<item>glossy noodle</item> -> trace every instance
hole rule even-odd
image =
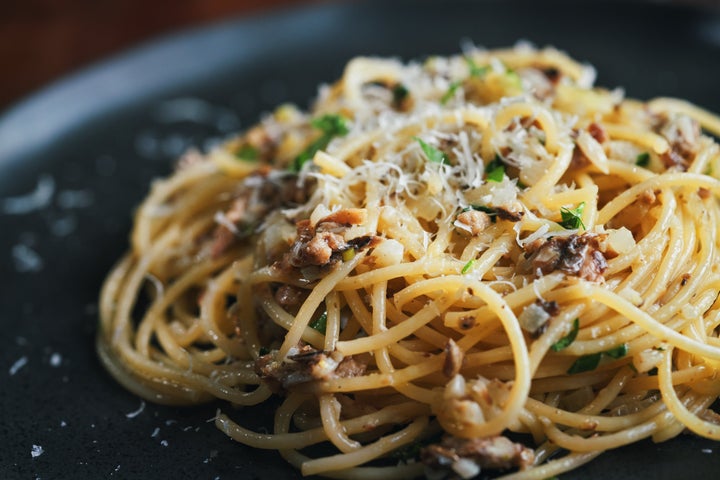
[[[158,403],[189,406],[221,398],[229,403],[215,418],[218,428],[241,444],[277,451],[304,474],[348,478],[471,477],[490,470],[508,478],[543,479],[577,468],[603,452],[647,438],[664,442],[685,431],[720,441],[720,416],[710,408],[720,394],[720,302],[720,207],[720,149],[710,134],[720,135],[719,118],[687,102],[666,98],[643,102],[625,98],[623,92],[593,87],[594,71],[558,51],[521,46],[505,50],[478,50],[407,65],[391,59],[355,58],[337,83],[323,87],[310,113],[283,105],[247,132],[206,155],[188,152],[170,177],[156,182],[136,214],[130,250],[107,277],[102,291],[98,351],[109,372],[134,394]],[[246,409],[279,398],[271,433],[254,432],[237,423],[231,404]]]

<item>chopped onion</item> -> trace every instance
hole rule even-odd
[[[636,243],[631,232],[624,227],[614,230],[608,230],[607,246],[608,250],[613,251],[619,254],[624,254],[630,252],[635,247]]]
[[[404,255],[404,246],[396,240],[390,239],[384,239],[373,251],[372,255],[378,267],[382,267],[399,264],[402,260]]]
[[[466,393],[466,383],[464,377],[460,374],[456,374],[448,383],[445,388],[444,396],[446,399],[463,397]]]
[[[461,458],[453,463],[452,466],[453,471],[458,474],[461,478],[465,479],[469,479],[475,477],[480,473],[481,469],[475,462],[469,459]]]
[[[633,365],[639,373],[644,373],[656,367],[662,360],[664,347],[658,347],[651,349],[647,349],[640,352],[633,357]]]
[[[518,321],[521,327],[526,331],[530,333],[534,333],[544,326],[550,318],[550,314],[538,304],[532,303],[525,307],[518,317]]]

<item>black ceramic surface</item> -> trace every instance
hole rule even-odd
[[[233,443],[208,422],[219,404],[186,409],[145,404],[114,382],[99,364],[94,351],[98,290],[105,274],[126,248],[132,211],[145,195],[152,178],[169,173],[174,158],[188,146],[204,147],[234,131],[248,127],[261,113],[286,100],[306,106],[320,83],[337,79],[346,60],[357,54],[397,55],[407,58],[458,52],[464,38],[488,47],[507,46],[522,38],[540,45],[552,44],[597,67],[601,86],[623,86],[629,96],[644,98],[660,95],[682,96],[720,113],[720,14],[637,3],[535,2],[404,1],[330,5],[223,23],[169,37],[95,66],[39,93],[0,116],[0,274],[0,478],[285,478],[298,476],[276,453],[253,450]],[[687,434],[659,446],[647,441],[605,454],[584,468],[561,478],[719,478],[720,445]],[[27,212],[12,198],[32,192],[40,184],[38,209]],[[245,421],[260,429],[264,423],[254,415]]]

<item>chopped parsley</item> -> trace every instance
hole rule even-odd
[[[474,77],[479,78],[485,76],[491,69],[490,65],[480,66],[477,65],[471,57],[464,57],[469,69],[470,77]],[[441,104],[446,104],[455,94],[457,90],[462,84],[462,80],[457,80],[450,83],[447,91],[443,95],[440,100]]]
[[[462,83],[461,81],[453,81],[450,85],[448,89],[442,97],[441,97],[440,101],[443,105],[447,103],[455,94],[455,93]]]
[[[308,325],[312,328],[323,334],[326,332],[327,324],[327,312],[324,312],[321,316],[314,320]]]
[[[315,128],[320,130],[325,134],[329,134],[335,136],[341,136],[346,135],[349,131],[346,124],[346,119],[340,115],[334,114],[326,114],[311,121],[311,125]]]
[[[599,352],[593,354],[581,356],[571,365],[567,372],[569,374],[575,374],[594,370],[599,364],[602,354]]]
[[[637,155],[635,164],[638,166],[643,167],[647,167],[649,164],[650,158],[650,154],[647,152],[645,152],[638,155]]]
[[[621,358],[627,354],[628,350],[627,344],[622,344],[618,346],[603,352],[599,352],[579,357],[567,371],[568,374],[575,374],[594,370],[599,364],[603,355],[616,359]]]
[[[487,181],[498,182],[502,182],[505,172],[505,166],[498,154],[493,161],[489,162],[485,168],[486,178]]]
[[[571,330],[567,335],[563,337],[551,346],[551,349],[556,352],[558,352],[568,347],[575,340],[579,330],[579,320],[577,317],[573,322]]]
[[[608,356],[612,358],[617,359],[624,357],[628,351],[628,345],[624,343],[620,345],[604,352],[603,353]]]
[[[585,229],[585,226],[582,220],[582,214],[585,207],[585,202],[583,201],[574,209],[569,209],[565,207],[561,207],[561,216],[562,220],[560,223],[561,226],[566,229],[576,229],[581,228]]]
[[[522,87],[522,82],[520,77],[517,72],[511,69],[507,69],[506,73],[505,74],[511,85],[521,89]]]
[[[470,57],[464,57],[469,69],[471,77],[482,77],[488,73],[491,69],[490,65],[478,66],[476,62]]]
[[[237,236],[244,239],[253,235],[258,224],[258,222],[250,222],[242,221],[238,226],[238,231]]]
[[[472,269],[475,263],[475,259],[472,259],[466,263],[463,267],[461,271],[461,274],[465,274]]]
[[[258,150],[250,145],[244,145],[235,153],[235,157],[240,160],[252,162],[257,160],[259,154]]]
[[[343,251],[342,254],[342,258],[343,262],[348,262],[354,259],[356,252],[355,248],[350,248],[348,249]]]
[[[447,155],[443,152],[433,146],[428,144],[418,137],[413,137],[419,144],[424,153],[430,162],[435,163],[441,163],[439,164],[447,163]]]
[[[403,101],[409,96],[409,91],[403,84],[399,83],[394,86],[392,90],[393,96],[393,102],[395,106],[401,105]]]
[[[315,128],[322,131],[322,135],[315,140],[302,152],[295,158],[289,169],[294,172],[299,172],[305,163],[313,157],[320,150],[325,149],[332,139],[339,136],[341,137],[347,134],[349,130],[346,124],[346,119],[340,115],[332,114],[327,114],[311,120],[311,125]]]

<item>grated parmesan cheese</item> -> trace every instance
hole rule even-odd
[[[32,445],[31,453],[31,457],[34,458],[41,456],[44,452],[44,450],[42,446],[38,445]]]
[[[94,203],[94,195],[91,191],[85,190],[63,190],[58,193],[57,198],[57,204],[63,209],[69,209],[86,208],[90,206]]]
[[[31,192],[25,195],[1,199],[0,204],[0,212],[10,215],[18,215],[27,214],[37,210],[41,210],[49,205],[53,197],[55,190],[55,182],[52,176],[48,175],[41,175],[37,182],[36,188]]]
[[[57,367],[61,366],[62,362],[62,356],[58,353],[53,353],[50,358],[49,362],[52,367]]]
[[[42,270],[44,266],[44,261],[36,251],[26,244],[22,243],[13,246],[11,251],[15,266],[16,271],[20,273],[29,273],[38,272]]]
[[[452,464],[452,470],[456,473],[463,479],[469,479],[474,477],[478,475],[481,470],[479,466],[473,461],[469,459],[465,458],[460,458]]]
[[[144,410],[146,406],[146,405],[145,401],[141,400],[141,402],[140,407],[136,410],[132,412],[125,414],[125,415],[128,419],[132,419],[136,417],[141,414]]]
[[[12,365],[9,370],[9,376],[13,376],[28,363],[28,358],[27,356],[23,356],[16,360]]]

